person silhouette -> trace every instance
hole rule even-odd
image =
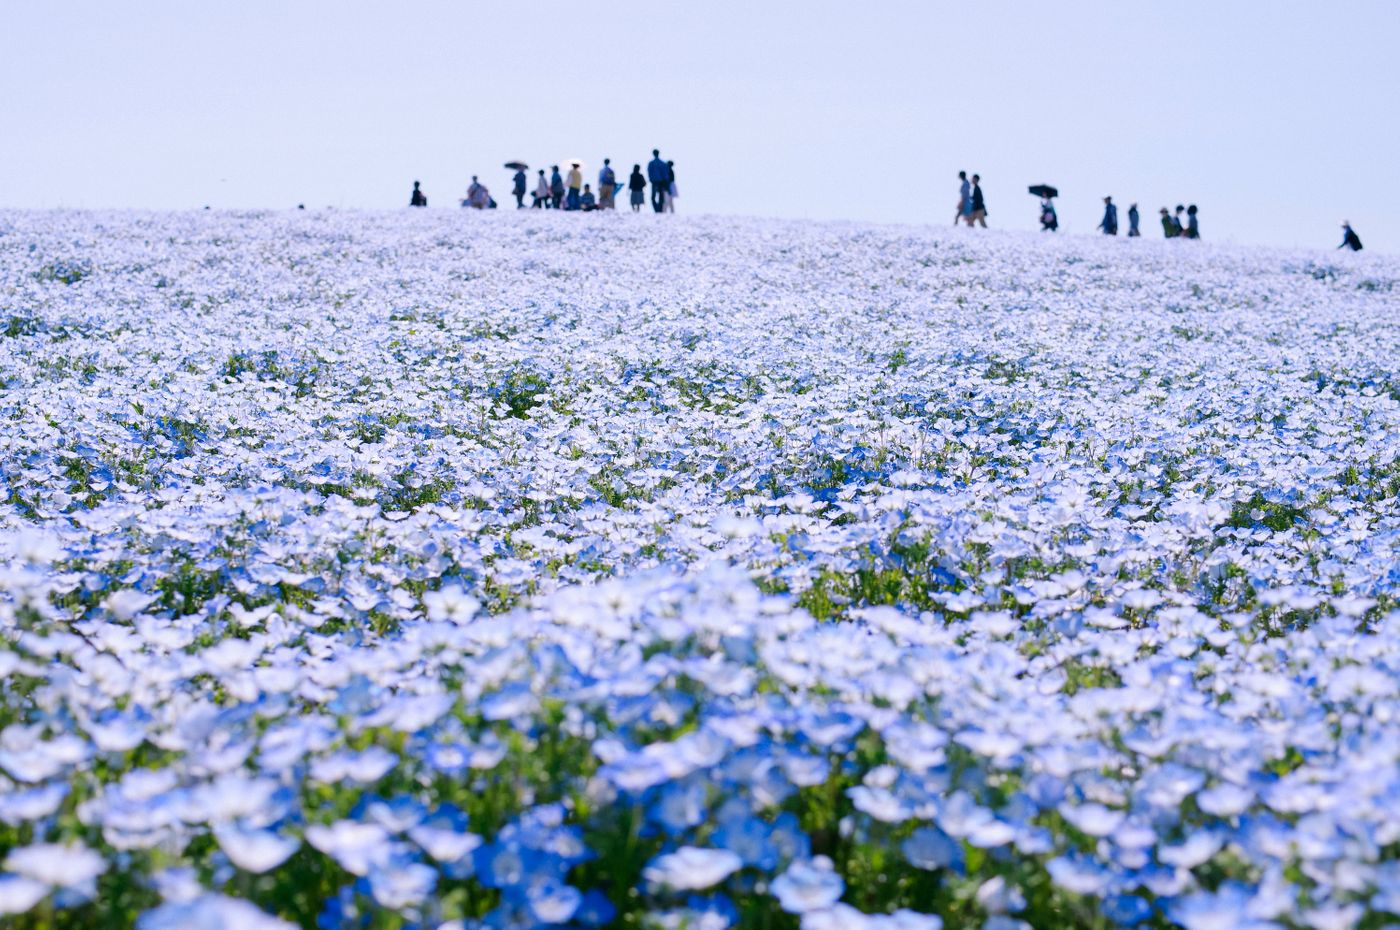
[[[410,207],[426,207],[428,203],[426,195],[420,190],[420,181],[414,181],[410,202]]]
[[[523,168],[517,169],[512,179],[513,183],[512,193],[517,201],[517,209],[523,209],[524,205],[523,200],[526,193],[527,179]]]
[[[982,190],[980,186],[980,175],[974,174],[971,179],[972,183],[972,190],[971,203],[972,211],[967,218],[967,222],[970,228],[979,222],[983,229],[988,227],[985,220],[987,213],[986,206]]]
[[[1198,209],[1195,204],[1191,204],[1187,208],[1186,212],[1187,216],[1187,221],[1185,229],[1185,238],[1196,240],[1200,238],[1200,233],[1198,219]]]
[[[533,200],[532,204],[532,208],[536,209],[547,208],[551,207],[549,184],[543,169],[538,169],[538,181],[535,189],[532,195]]]
[[[955,227],[961,222],[965,222],[971,213],[971,186],[965,171],[959,171],[960,189],[959,199],[954,223]]]
[[[1342,225],[1344,236],[1342,243],[1338,247],[1338,249],[1345,248],[1355,251],[1360,251],[1364,248],[1359,237],[1355,232],[1348,221],[1344,221]]]
[[[634,164],[629,180],[630,204],[634,213],[639,212],[645,200],[646,179],[642,173],[640,164]]]
[[[1105,235],[1116,236],[1118,231],[1117,207],[1113,204],[1111,196],[1105,196],[1103,200],[1105,207],[1103,218],[1098,227]]]
[[[1141,233],[1139,227],[1140,214],[1136,203],[1130,205],[1127,215],[1129,223],[1128,237],[1140,237]]]
[[[654,212],[659,213],[663,212],[665,208],[665,199],[669,190],[670,182],[670,173],[665,162],[660,157],[658,149],[653,149],[653,159],[648,163],[647,174],[652,187],[651,202]]]

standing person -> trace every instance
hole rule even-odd
[[[517,169],[513,177],[513,189],[512,193],[517,201],[517,209],[524,209],[523,199],[526,193],[527,185],[527,179],[523,168]]]
[[[668,160],[666,163],[668,175],[668,182],[665,201],[666,212],[672,213],[676,212],[674,206],[678,191],[674,166],[674,162]]]
[[[426,195],[420,190],[420,181],[414,181],[410,202],[410,207],[425,207],[428,205]]]
[[[1344,221],[1342,225],[1344,236],[1342,243],[1338,247],[1338,249],[1347,248],[1353,251],[1361,251],[1363,246],[1361,241],[1350,225],[1348,221]]]
[[[646,180],[642,173],[640,164],[634,164],[628,185],[630,193],[630,204],[634,213],[640,212],[641,207],[645,201],[645,194]]]
[[[599,173],[598,194],[598,209],[615,209],[614,194],[617,186],[615,172],[611,167],[609,158],[604,158],[603,166]]]
[[[1175,209],[1173,217],[1173,222],[1177,237],[1183,237],[1185,230],[1184,216],[1185,210],[1184,205],[1178,204]]]
[[[1052,197],[1044,196],[1041,201],[1041,213],[1040,220],[1043,231],[1056,231],[1058,228],[1058,223],[1057,212],[1054,206]]]
[[[1188,217],[1185,232],[1186,238],[1195,240],[1200,238],[1199,224],[1197,215],[1198,211],[1197,206],[1193,204],[1188,206],[1186,212]]]
[[[491,205],[491,199],[488,188],[478,182],[478,177],[474,175],[468,189],[466,198],[461,205],[483,210]]]
[[[559,165],[551,166],[552,172],[550,182],[550,191],[551,201],[554,209],[561,209],[565,191],[564,183],[559,171]]]
[[[551,207],[549,184],[543,169],[539,169],[538,174],[538,181],[535,189],[532,195],[533,200],[532,207],[536,209],[547,208]]]
[[[1116,236],[1118,231],[1117,207],[1113,204],[1111,196],[1105,196],[1103,201],[1105,205],[1105,209],[1102,221],[1098,227],[1105,235]]]
[[[1163,228],[1164,237],[1168,239],[1175,238],[1180,235],[1179,225],[1175,223],[1169,211],[1166,207],[1162,207],[1160,211],[1161,219],[1161,224]]]
[[[573,211],[580,210],[580,193],[583,182],[579,163],[571,163],[571,169],[567,177],[567,185],[568,189],[566,209]]]
[[[959,171],[958,176],[960,180],[960,191],[957,209],[953,226],[957,226],[961,222],[966,222],[972,211],[971,204],[971,186],[965,171]]]
[[[1136,203],[1132,203],[1128,211],[1129,229],[1127,237],[1140,237],[1139,220],[1139,211]]]
[[[971,204],[972,210],[967,221],[970,227],[979,222],[982,228],[988,228],[985,219],[987,212],[984,196],[980,187],[980,175],[974,174],[972,178],[972,189]]]
[[[663,212],[665,205],[665,199],[670,183],[669,171],[664,161],[660,158],[658,149],[653,149],[653,158],[648,164],[647,171],[648,179],[652,185],[651,202],[654,212],[659,213]]]

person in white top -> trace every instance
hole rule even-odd
[[[541,168],[538,172],[538,182],[532,196],[533,197],[532,208],[550,208],[552,205],[551,200],[549,183],[544,170]]]

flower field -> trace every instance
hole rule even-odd
[[[659,930],[1012,930],[1028,927],[1381,928],[1400,916],[1400,259],[1155,242],[700,217],[313,211],[290,213],[0,213],[0,924],[7,928],[655,928]]]

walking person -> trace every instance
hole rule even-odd
[[[651,201],[654,212],[659,213],[663,212],[665,205],[665,199],[670,183],[669,169],[664,161],[660,157],[658,149],[653,149],[653,159],[648,163],[647,172],[648,179],[652,186]]]
[[[537,184],[532,196],[533,197],[532,208],[536,209],[551,208],[551,197],[549,183],[546,177],[543,169],[539,169]]]
[[[512,192],[517,202],[517,209],[523,209],[524,205],[523,201],[527,188],[527,179],[524,169],[517,169],[513,177],[513,188]]]
[[[630,195],[630,204],[633,212],[638,213],[645,201],[646,179],[642,173],[640,164],[634,164],[628,183]]]
[[[1103,200],[1105,207],[1103,218],[1097,228],[1103,231],[1104,235],[1116,236],[1118,231],[1117,207],[1113,204],[1111,196],[1105,196]]]
[[[960,180],[960,191],[957,209],[953,226],[957,226],[961,222],[966,222],[971,213],[971,186],[965,171],[959,171],[958,176]]]
[[[668,181],[665,200],[665,212],[671,213],[675,213],[675,200],[678,195],[678,191],[676,183],[676,178],[673,161],[667,161],[666,164],[668,175]]]
[[[551,166],[552,172],[550,182],[550,195],[553,209],[561,209],[565,191],[564,181],[560,174],[558,165]]]
[[[615,173],[610,164],[610,158],[604,158],[603,166],[599,173],[598,192],[598,209],[615,209],[614,193],[617,187]]]
[[[1199,212],[1196,205],[1192,204],[1187,207],[1186,213],[1187,215],[1187,221],[1185,229],[1185,237],[1189,239],[1196,240],[1200,239],[1200,233],[1197,213]]]
[[[1128,211],[1129,229],[1127,235],[1129,237],[1140,237],[1139,220],[1139,211],[1136,203],[1132,203]]]
[[[983,229],[988,227],[985,221],[987,211],[984,196],[980,186],[980,175],[974,174],[972,178],[971,212],[966,221],[970,227],[979,222]]]
[[[1346,248],[1355,252],[1363,250],[1363,246],[1359,237],[1350,225],[1348,221],[1344,221],[1342,225],[1344,236],[1342,243],[1338,247],[1338,249]]]
[[[567,192],[566,210],[575,211],[580,210],[580,203],[581,189],[583,184],[580,163],[571,163],[571,169],[567,177]]]
[[[426,207],[428,204],[426,195],[420,190],[420,181],[414,181],[410,202],[410,207]]]
[[[1057,231],[1058,227],[1058,223],[1057,212],[1053,203],[1053,198],[1045,195],[1040,202],[1041,212],[1040,219],[1042,231]]]

